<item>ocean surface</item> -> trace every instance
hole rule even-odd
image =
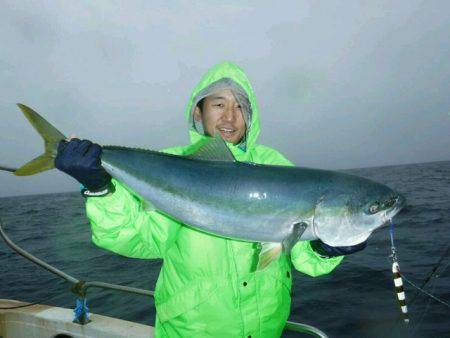
[[[389,233],[386,227],[372,234],[366,250],[347,257],[337,269],[327,276],[313,278],[294,272],[293,296],[290,319],[310,324],[319,328],[332,337],[450,337],[450,309],[413,288],[405,282],[405,286],[411,321],[408,327],[402,324],[399,307],[393,291],[393,283],[391,271]],[[79,279],[102,281],[153,290],[161,264],[158,260],[129,259],[98,248],[91,242],[89,225],[85,215],[84,202],[79,193],[65,193],[4,198],[0,199],[0,217],[4,220],[6,232],[15,243],[42,259]],[[413,283],[420,285],[435,266],[450,243],[450,162],[429,163],[350,170],[349,172],[384,183],[402,192],[407,197],[407,206],[395,219],[395,240],[402,273]],[[70,286],[60,278],[42,269],[15,253],[0,238],[0,297],[31,302],[37,301],[63,307],[74,307],[74,296],[68,291]],[[88,294],[88,304],[92,312],[146,324],[153,325],[155,314],[154,304],[152,298],[91,288]],[[424,287],[426,291],[450,303],[450,257],[445,257],[436,270],[437,274]],[[284,337],[301,337],[299,334],[285,332]]]

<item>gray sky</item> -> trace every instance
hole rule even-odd
[[[226,1],[170,1],[2,1],[0,8],[0,164],[19,166],[42,152],[43,143],[15,105],[18,101],[31,106],[66,134],[74,133],[102,144],[137,146],[154,149],[188,143],[187,126],[183,114],[191,91],[204,72],[218,61],[229,60],[235,62],[245,70],[254,87],[261,114],[261,133],[259,142],[276,148],[300,166],[335,169],[442,160],[450,160],[450,1],[293,1],[288,4],[277,1]],[[77,190],[78,183],[54,170],[33,177],[19,178],[0,172],[0,196]]]

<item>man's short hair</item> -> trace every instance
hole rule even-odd
[[[202,112],[204,107],[205,98],[202,98],[197,104],[197,106]]]

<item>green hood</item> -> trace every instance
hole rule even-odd
[[[291,300],[290,292],[292,283],[291,266],[311,276],[319,276],[330,272],[340,263],[342,257],[325,258],[316,253],[306,241],[295,244],[290,256],[283,254],[263,270],[254,272],[255,257],[260,251],[255,243],[226,239],[198,231],[158,211],[147,211],[142,206],[142,201],[118,181],[112,180],[116,187],[115,193],[102,197],[87,197],[86,211],[92,226],[92,240],[99,246],[125,256],[148,259],[157,258],[164,259],[155,289],[156,318],[155,323],[155,338],[176,337],[240,337],[267,338],[280,337],[289,315]],[[227,144],[235,157],[240,161],[270,165],[292,165],[285,157],[273,149],[256,143],[259,132],[258,110],[252,88],[244,72],[231,62],[223,62],[210,69],[203,77],[192,93],[186,112],[186,117],[190,124],[190,137],[193,144],[205,137],[197,132],[190,118],[192,107],[202,95],[215,88],[215,84],[235,85],[239,95],[246,93],[245,108],[250,107],[251,114],[246,116],[247,109],[243,109],[249,128],[244,146]],[[195,144],[164,149],[166,153],[178,155],[189,155],[197,149]],[[230,192],[234,187],[230,181]]]
[[[280,258],[262,270],[254,272],[255,258],[259,251],[254,243],[227,239],[207,234],[183,224],[171,217],[157,211],[147,211],[142,206],[142,201],[118,181],[112,180],[116,187],[115,193],[102,197],[88,197],[86,204],[87,215],[91,223],[93,242],[99,246],[125,256],[147,259],[160,258],[164,259],[155,289],[155,304],[157,311],[155,323],[155,338],[172,337],[240,337],[267,338],[280,337],[290,312],[291,298],[290,294],[292,281],[291,266],[313,277],[331,272],[340,262],[343,257],[325,258],[314,252],[309,243],[304,241],[296,244],[288,257],[283,252]],[[198,95],[204,88],[224,78],[239,86],[239,93],[247,92],[246,105],[252,106],[245,148],[227,144],[239,161],[270,165],[293,165],[275,150],[255,142],[259,133],[258,109],[250,83],[242,70],[230,62],[223,62],[210,69],[194,90],[186,110],[186,117],[190,123],[191,107],[202,94]],[[196,144],[165,149],[164,152],[177,155],[188,155],[196,150]],[[204,137],[191,126],[190,133],[191,142],[195,143]],[[230,183],[230,199],[234,187]],[[162,186],[161,193],[167,188]]]
[[[191,114],[195,100],[201,91],[221,79],[228,78],[237,83],[246,93],[250,102],[251,108],[251,120],[247,127],[246,138],[246,145],[244,149],[238,145],[235,146],[230,143],[227,143],[233,154],[239,158],[246,157],[244,153],[249,153],[253,148],[260,131],[258,107],[257,106],[255,96],[249,80],[243,70],[236,65],[230,62],[222,62],[209,69],[207,73],[202,77],[198,84],[194,89],[192,93],[188,104],[185,111],[185,116],[189,124],[190,143],[196,143],[206,136],[199,133],[191,124]]]

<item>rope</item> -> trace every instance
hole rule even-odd
[[[87,305],[87,301],[86,298],[77,298],[76,301],[76,307],[74,310],[74,322],[77,323],[84,325],[90,322],[89,315],[89,309]]]

